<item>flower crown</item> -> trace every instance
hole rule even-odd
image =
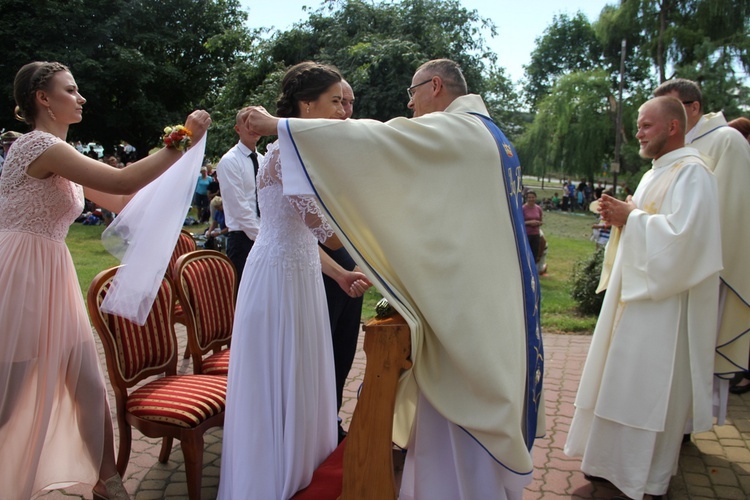
[[[164,128],[163,142],[166,147],[175,149],[184,152],[191,146],[192,142],[191,138],[192,132],[182,125],[177,125],[173,126],[168,126]]]

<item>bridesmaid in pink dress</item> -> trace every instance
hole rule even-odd
[[[31,126],[32,131],[19,138],[8,152],[0,181],[0,334],[0,498],[14,500],[27,500],[39,492],[78,483],[92,484],[94,499],[129,499],[116,470],[112,424],[105,383],[73,263],[65,242],[69,226],[82,212],[84,195],[98,205],[119,213],[132,194],[160,175],[183,154],[175,148],[166,148],[121,170],[86,157],[65,142],[69,125],[81,122],[84,100],[68,67],[56,62],[33,62],[19,69],[14,84],[17,117]],[[200,140],[211,122],[206,111],[194,111],[184,125],[193,132],[193,140]]]

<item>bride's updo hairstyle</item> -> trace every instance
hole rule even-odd
[[[14,98],[16,102],[15,112],[15,116],[18,120],[26,123],[34,127],[37,110],[35,102],[36,95],[36,91],[41,90],[46,91],[50,91],[50,81],[57,72],[64,71],[71,72],[66,66],[58,62],[37,61],[25,65],[17,72],[14,82]]]
[[[337,69],[327,65],[306,61],[291,67],[284,76],[281,85],[281,94],[277,102],[276,116],[284,118],[297,117],[302,116],[300,102],[316,101],[332,85],[343,80]]]

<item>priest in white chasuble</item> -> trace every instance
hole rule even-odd
[[[736,372],[744,372],[746,378],[731,390],[737,393],[750,392],[750,372],[748,368],[748,354],[750,350],[750,268],[747,264],[746,252],[750,245],[750,196],[750,146],[741,134],[727,125],[727,121],[722,113],[705,113],[701,89],[695,81],[676,78],[662,83],[653,93],[657,96],[669,95],[678,98],[686,109],[688,122],[686,144],[696,149],[706,158],[707,165],[717,177],[722,235],[723,269],[721,273],[719,334],[717,341],[714,371],[721,383],[717,384],[719,404],[715,411],[719,424],[723,424],[726,412],[728,379]]]
[[[575,402],[575,412],[564,451],[570,456],[583,456],[582,469],[586,475],[607,479],[631,499],[666,494],[671,476],[676,473],[685,423],[691,418],[697,433],[712,427],[712,377],[718,313],[719,273],[722,268],[717,182],[695,149],[684,147],[685,112],[680,101],[672,97],[657,97],[645,103],[639,110],[637,135],[641,157],[654,159],[652,169],[645,173],[632,198],[623,201],[604,195],[599,207],[604,219],[615,228],[607,246],[600,287],[607,287]]]
[[[251,129],[266,135],[279,133],[285,194],[314,193],[346,248],[375,285],[406,320],[411,330],[413,367],[401,378],[394,417],[394,442],[408,448],[400,499],[521,498],[524,487],[531,482],[533,466],[530,451],[535,436],[543,434],[544,401],[542,393],[543,354],[539,321],[539,285],[534,261],[524,232],[518,158],[509,142],[491,120],[480,96],[467,94],[466,82],[457,63],[443,59],[428,62],[418,68],[407,91],[414,118],[397,118],[384,123],[372,120],[278,120],[259,108],[247,108],[247,124]]]

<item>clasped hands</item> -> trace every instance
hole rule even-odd
[[[262,106],[249,106],[244,108],[240,112],[240,119],[249,132],[261,136],[277,135],[277,126],[280,119],[272,115]]]
[[[603,194],[599,202],[599,212],[605,222],[611,226],[620,227],[625,225],[630,214],[636,207],[632,200],[632,196],[628,196],[625,201],[621,201],[609,195]]]
[[[348,271],[339,279],[336,280],[342,289],[348,295],[353,298],[361,297],[372,285],[368,278],[361,271],[358,266],[352,271]]]

